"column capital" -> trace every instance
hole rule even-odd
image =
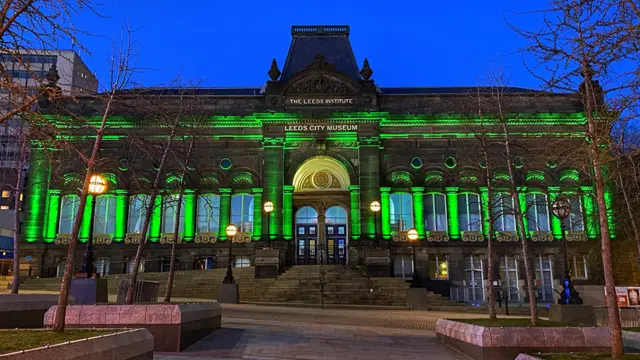
[[[219,188],[219,191],[222,196],[230,196],[232,191],[232,189],[230,188]]]
[[[252,193],[257,194],[262,194],[263,192],[263,188],[252,188]]]
[[[411,187],[411,191],[414,193],[423,193],[425,190],[425,188],[423,187]]]
[[[294,186],[292,185],[284,185],[283,188],[284,193],[292,193],[294,190]]]
[[[445,190],[449,193],[454,192],[458,192],[460,188],[458,187],[445,187]]]
[[[60,195],[61,191],[60,189],[50,189],[48,190],[51,195]]]
[[[187,195],[192,195],[196,193],[196,190],[192,189],[184,189],[184,194]]]
[[[391,187],[380,187],[380,192],[383,193],[390,193],[391,191]]]
[[[549,192],[560,192],[560,187],[558,186],[549,186],[548,189]]]
[[[127,195],[128,193],[129,192],[125,189],[115,189],[114,192],[116,195]]]
[[[594,188],[593,186],[580,186],[580,190],[586,192],[593,192]]]
[[[354,192],[359,192],[360,190],[360,186],[358,185],[351,185],[347,188],[353,193]]]

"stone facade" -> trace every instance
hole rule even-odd
[[[97,209],[110,232],[94,234],[94,252],[104,273],[127,273],[139,239],[131,227],[133,196],[147,193],[154,179],[160,151],[169,137],[168,120],[179,117],[186,104],[198,112],[176,130],[173,153],[162,172],[164,195],[171,194],[182,170],[181,160],[191,138],[195,143],[183,177],[185,191],[178,252],[180,269],[224,267],[232,257],[236,266],[255,265],[255,251],[269,246],[280,249],[280,270],[295,265],[321,263],[367,265],[367,252],[386,253],[387,260],[375,264],[389,275],[412,277],[413,266],[427,287],[444,294],[454,291],[468,301],[482,301],[487,273],[486,246],[490,220],[501,224],[496,233],[498,260],[504,282],[511,286],[512,300],[523,300],[524,273],[519,242],[510,220],[489,211],[485,173],[486,163],[479,138],[483,136],[492,144],[488,149],[496,192],[504,192],[508,183],[504,154],[497,140],[503,137],[501,121],[506,121],[513,140],[515,174],[523,203],[537,209],[533,217],[542,223],[538,227],[528,225],[527,238],[533,250],[542,300],[553,301],[553,289],[562,273],[560,221],[549,215],[549,202],[566,191],[573,195],[580,213],[569,221],[571,271],[586,279],[595,274],[582,255],[598,244],[591,185],[586,175],[560,160],[562,151],[582,141],[585,121],[577,94],[553,94],[518,88],[383,88],[374,82],[368,60],[358,69],[348,38],[349,27],[294,27],[292,45],[282,72],[274,59],[266,86],[261,89],[145,89],[122,92],[112,111],[102,148],[99,169],[109,180],[109,194],[115,205],[97,205],[116,210],[112,218]],[[69,235],[62,231],[68,196],[76,194],[84,172],[73,151],[48,151],[44,149],[35,150],[31,161],[23,251],[33,257],[33,264],[45,276],[56,276],[56,267],[63,260]],[[45,104],[50,120],[69,133],[69,141],[82,151],[89,151],[92,129],[75,126],[59,107],[97,121],[104,110],[100,100],[79,98],[76,102]],[[145,252],[145,271],[166,271],[172,236],[166,229],[166,198],[157,198]],[[230,257],[225,227],[234,222],[242,233],[234,238]],[[420,237],[414,244],[407,240],[407,231],[414,227]],[[88,240],[89,221],[85,221],[79,238]],[[275,210],[268,214],[261,209],[264,202],[272,201]],[[156,105],[151,116],[142,103]],[[380,212],[370,210],[374,200],[380,203]],[[76,263],[81,263],[82,247],[78,248]],[[501,106],[503,117],[495,116]],[[84,215],[90,220],[91,208]],[[208,198],[215,206],[205,205]]]

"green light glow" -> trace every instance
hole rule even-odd
[[[579,182],[580,179],[578,171],[573,169],[568,169],[561,172],[559,179],[560,182],[564,182],[567,180],[569,180],[573,182]]]
[[[149,226],[148,236],[148,240],[152,242],[158,242],[161,233],[162,211],[162,196],[157,195],[155,198]]]
[[[196,212],[197,202],[195,192],[195,190],[191,189],[185,189],[183,194],[185,211],[184,212],[184,226],[183,241],[190,242],[194,240],[196,227]]]
[[[127,203],[127,190],[115,190],[116,196],[115,232],[114,234],[113,241],[118,242],[124,241],[125,236],[126,232],[127,220],[126,216],[128,208]]]
[[[219,188],[220,196],[220,218],[219,237],[222,241],[227,239],[226,231],[226,227],[230,224],[231,196],[232,188]]]
[[[283,198],[284,176],[284,150],[283,146],[269,146],[264,148],[264,184],[265,192],[264,197],[273,202],[274,206],[274,210],[270,217],[269,231],[272,238],[278,238],[284,232],[283,223]]]
[[[562,239],[562,225],[560,220],[558,217],[551,215],[551,226],[552,234],[555,239]],[[560,193],[560,187],[548,187],[549,198],[548,200],[550,205],[556,200]],[[552,214],[551,210],[549,214]]]
[[[526,177],[526,182],[533,182],[531,181],[543,182],[547,179],[544,172],[540,170],[531,170],[527,172]]]
[[[44,149],[39,148],[34,143],[30,157],[30,163],[28,171],[28,183],[25,187],[26,192],[25,203],[24,237],[26,242],[34,242],[42,239],[45,226],[47,207],[47,191],[49,179],[48,162]]]
[[[483,233],[486,238],[488,238],[491,218],[490,213],[490,205],[488,193],[488,187],[481,187],[480,189],[481,195],[481,199],[483,223]]]
[[[597,224],[598,224],[597,213],[596,207],[592,192],[593,188],[584,186],[580,188],[582,191],[582,203],[584,211],[585,225],[585,230],[589,239],[596,239],[599,231]]]
[[[446,187],[447,209],[449,237],[452,239],[459,239],[460,237],[459,225],[458,212],[458,202],[457,198],[459,187]]]
[[[610,186],[606,184],[604,195],[605,204],[607,211],[607,220],[611,238],[615,238],[615,231],[616,231],[614,219],[613,200],[613,193]]]
[[[89,236],[91,219],[92,209],[92,201],[93,195],[87,195],[85,208],[84,213],[82,217],[81,228],[79,239],[82,242],[87,242]]]
[[[262,197],[263,189],[261,188],[252,188],[252,191],[254,199],[254,205],[253,228],[253,233],[252,240],[256,241],[261,240],[263,234],[262,227],[262,221],[263,215],[265,216],[270,215],[263,212],[263,195]],[[271,238],[270,234],[267,235]]]
[[[290,185],[284,185],[283,188],[283,210],[282,208],[283,216],[283,238],[286,240],[293,240],[293,193],[294,187]]]
[[[420,238],[424,238],[425,234],[424,208],[424,187],[412,187],[411,189],[413,197],[414,228],[417,231]]]
[[[361,227],[360,204],[360,187],[356,185],[352,185],[348,187],[350,191],[351,225],[351,237],[354,239],[359,239],[361,234]]]
[[[528,226],[528,220],[526,215],[527,213],[528,208],[526,200],[526,193],[527,189],[526,187],[522,187],[517,190],[518,198],[520,205],[520,210],[522,217],[523,225],[525,234],[524,235],[527,239],[530,235],[530,234]],[[517,235],[522,236],[522,233]]]
[[[378,226],[381,226],[381,231],[383,239],[391,239],[390,212],[390,195],[391,187],[381,187],[380,190],[381,199],[380,197],[381,209],[381,218],[380,216],[381,224]]]
[[[58,222],[60,207],[60,190],[49,190],[48,208],[45,226],[44,241],[50,243],[54,242],[57,235],[58,226]]]

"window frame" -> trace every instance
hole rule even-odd
[[[514,207],[515,209],[515,202],[512,195],[508,193],[496,192],[492,197],[500,196],[499,203],[492,199],[491,200],[491,214],[493,223],[493,227],[494,231],[509,232],[516,232],[517,228]],[[511,208],[512,209],[510,213],[504,212],[504,199],[509,199]],[[505,230],[506,218],[510,216],[513,226],[513,230]],[[499,207],[499,209],[496,213],[496,207]],[[498,228],[498,224],[500,224],[501,229]],[[501,214],[497,217],[494,217],[498,214]]]
[[[425,231],[436,232],[448,232],[448,212],[447,195],[442,193],[436,192],[429,192],[424,195],[423,204],[425,211],[424,217],[425,227]],[[436,229],[431,229],[428,223],[428,217],[427,206],[429,206],[433,212],[434,216],[433,218],[434,222],[433,227]],[[437,202],[436,197],[441,197],[444,208],[444,213],[440,215],[437,211]],[[444,229],[438,229],[438,217],[442,215],[444,218]],[[428,199],[431,198],[430,205]]]
[[[116,225],[117,199],[115,195],[107,194],[105,195],[98,195],[95,202],[96,208],[93,212],[94,216],[93,223],[93,232],[94,236],[99,235],[111,235],[115,233]],[[105,212],[105,216],[103,225],[103,229],[97,229],[97,227],[101,225],[98,220],[100,215],[98,209],[100,203],[106,201]],[[111,227],[113,231],[108,231]],[[104,230],[105,231],[96,231],[98,230]]]
[[[459,231],[466,232],[482,232],[483,221],[482,206],[482,199],[480,194],[472,192],[463,192],[457,194],[458,214],[458,221]],[[472,214],[470,208],[469,196],[476,196],[478,201],[478,214],[479,220],[477,225],[477,229],[471,229],[469,225],[473,224],[472,218]],[[461,218],[466,217],[467,228],[463,229],[461,225]],[[465,200],[464,201],[465,206],[463,207],[460,206],[460,197],[463,196]],[[466,214],[461,213],[461,209],[466,209]]]
[[[403,192],[400,191],[389,194],[389,219],[391,232],[398,232],[407,231],[413,227],[414,225],[413,198],[413,194],[407,192]],[[405,228],[404,224],[400,221],[405,218],[403,216],[408,214],[403,213],[402,200],[403,196],[407,196],[410,200],[409,213],[408,213],[411,223]],[[398,196],[398,201],[400,209],[399,216],[400,217],[396,216],[396,210],[393,198]],[[394,218],[398,217],[398,219]]]
[[[528,208],[525,217],[527,221],[527,232],[531,233],[538,232],[551,232],[551,218],[549,208],[549,199],[548,195],[542,192],[531,192],[526,194],[525,199],[525,203]],[[547,230],[541,230],[537,220],[539,216],[537,198],[539,196],[544,196],[544,208],[546,212],[546,224]],[[529,196],[534,196],[533,201],[529,207]],[[535,229],[530,228],[533,225],[535,225]],[[531,221],[532,217],[536,221]],[[530,215],[531,211],[535,213]]]
[[[58,224],[58,234],[71,234],[71,229],[72,231],[75,219],[78,214],[80,198],[78,195],[72,194],[68,194],[61,197],[60,204],[60,208]],[[71,204],[71,210],[68,222],[69,232],[63,232],[63,217],[65,206],[65,201],[68,199],[75,199]]]
[[[197,209],[196,218],[196,228],[198,233],[218,233],[220,230],[220,220],[221,214],[220,209],[221,201],[221,195],[214,193],[202,193],[197,196],[196,203],[196,211]],[[213,205],[211,200],[204,200],[205,204],[204,205],[205,210],[210,208],[211,212],[207,212],[206,221],[206,225],[207,231],[201,231],[201,215],[201,200],[209,197],[213,197]],[[215,204],[217,204],[217,219],[216,216],[216,209]],[[213,221],[213,227],[211,226]],[[216,223],[217,225],[217,230],[216,227]]]
[[[254,213],[255,195],[248,193],[238,193],[231,196],[230,209],[230,223],[236,226],[238,232],[243,233],[252,233],[254,229],[254,222],[255,218]],[[242,200],[241,199],[240,216],[240,221],[234,221],[234,212],[233,201],[235,197],[237,197],[240,196]],[[249,207],[247,215],[249,219],[245,221],[245,206]],[[246,224],[250,224],[250,229],[246,229]],[[250,199],[248,202],[245,200],[248,196]]]
[[[168,194],[162,196],[162,203],[161,207],[162,211],[161,222],[161,234],[173,234],[175,230],[175,222],[180,218],[178,232],[180,235],[184,233],[185,223],[184,225],[185,207],[185,197],[182,195],[180,210],[179,214],[176,213],[178,202],[177,202],[180,197],[180,194]],[[173,218],[170,226],[167,225],[168,216],[167,212],[170,208],[173,212]],[[166,199],[170,197],[174,199],[169,203]]]
[[[127,217],[127,226],[126,230],[128,234],[140,234],[144,225],[144,222],[151,195],[147,194],[137,194],[129,196],[127,210],[128,210]],[[132,211],[132,203],[135,201],[139,201],[141,206],[136,220],[136,224],[139,224],[139,231],[132,231],[131,227],[132,215],[135,211]]]

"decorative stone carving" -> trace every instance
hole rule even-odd
[[[533,242],[550,242],[554,239],[551,233],[548,232],[538,231],[532,234],[531,238]]]
[[[71,238],[71,234],[58,234],[54,241],[55,244],[60,245],[60,244],[65,245],[69,244],[69,242]]]
[[[93,243],[99,245],[106,244],[110,244],[112,243],[112,239],[110,235],[106,234],[101,234],[93,237]]]
[[[582,231],[567,231],[565,238],[567,241],[576,242],[582,242],[587,241],[587,237],[585,233]]]
[[[234,237],[233,235],[232,242],[235,243],[248,243],[251,241],[252,235],[251,233],[242,232],[238,232]]]
[[[194,242],[199,244],[201,243],[205,244],[210,243],[216,243],[217,241],[217,234],[215,233],[208,232],[204,233],[200,233],[194,238]]]
[[[518,237],[516,233],[514,232],[503,232],[500,231],[496,232],[496,240],[500,242],[516,242],[518,241]]]
[[[354,88],[345,82],[329,76],[323,75],[319,75],[317,76],[307,77],[293,84],[288,91],[289,94],[328,94],[332,93],[337,94],[352,93],[356,92]]]
[[[279,137],[264,137],[262,141],[262,144],[265,146],[282,146],[284,143],[284,139]]]
[[[368,81],[372,75],[373,73],[372,68],[371,70],[370,65],[367,57],[366,59],[365,57],[362,69],[360,70],[360,74],[366,82],[367,81]]]
[[[327,141],[327,145],[328,147],[339,148],[344,148],[357,147],[358,145],[358,141],[356,140],[329,140]]]
[[[276,59],[274,58],[272,61],[272,63],[269,71],[268,72],[269,77],[271,78],[271,82],[277,82],[279,77],[281,74],[281,72],[278,67]]]
[[[307,66],[307,69],[324,69],[335,70],[335,64],[328,62],[323,55],[324,54],[318,53],[315,57],[313,61]]]
[[[466,231],[462,233],[462,240],[465,242],[480,242],[484,241],[484,237],[482,233],[483,232],[475,231]]]
[[[175,238],[174,234],[162,234],[159,240],[160,244],[171,244],[174,242]],[[178,237],[178,239],[177,243],[182,243],[182,238],[180,237]]]
[[[142,236],[138,233],[134,233],[130,234],[127,234],[124,241],[125,244],[139,244],[141,237]]]
[[[380,145],[380,138],[375,136],[371,136],[367,137],[360,137],[359,140],[359,144],[362,145]]]
[[[427,241],[432,242],[448,242],[450,239],[447,232],[436,231],[432,231],[427,233],[427,238],[426,236]]]

